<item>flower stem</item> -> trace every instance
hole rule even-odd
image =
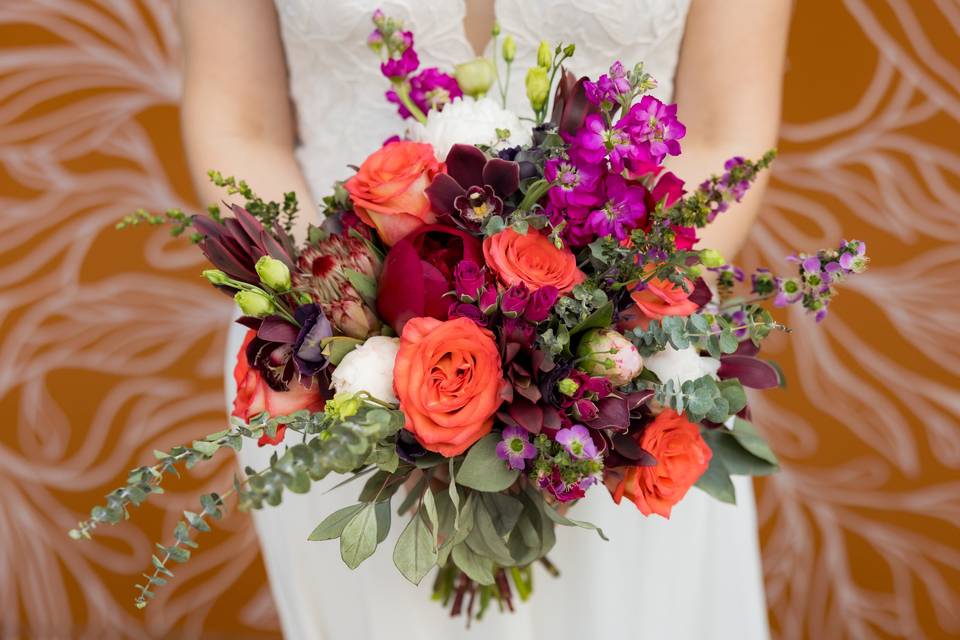
[[[426,116],[423,112],[412,100],[409,95],[409,84],[405,81],[394,82],[394,88],[400,101],[414,117],[422,124],[426,124],[427,120]]]

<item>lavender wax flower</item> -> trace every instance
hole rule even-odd
[[[510,426],[505,428],[502,435],[503,439],[497,444],[496,451],[498,457],[506,461],[511,469],[520,470],[525,469],[526,461],[536,457],[536,448],[528,439],[529,435],[527,431],[517,426]]]

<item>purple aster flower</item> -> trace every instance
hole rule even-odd
[[[647,95],[631,108],[627,115],[620,122],[629,129],[631,137],[635,143],[646,143],[652,156],[659,162],[667,155],[679,155],[681,150],[678,140],[685,136],[685,127],[676,117],[677,108],[675,104],[667,105],[651,95]]]
[[[646,217],[646,211],[645,200],[646,192],[643,188],[632,185],[617,174],[609,174],[604,182],[607,200],[603,207],[591,211],[586,221],[587,228],[598,236],[608,236],[612,235],[621,241],[627,238],[630,231],[643,225]]]
[[[596,446],[587,428],[583,425],[577,424],[569,428],[563,429],[557,432],[554,439],[575,459],[580,460],[595,458],[598,454]]]
[[[529,432],[518,426],[508,426],[503,430],[502,439],[496,446],[496,452],[499,458],[506,461],[510,468],[516,470],[524,470],[527,461],[536,457],[536,448],[529,440]]]

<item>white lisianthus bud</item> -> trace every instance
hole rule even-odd
[[[461,91],[466,95],[478,98],[486,94],[494,82],[496,71],[492,61],[484,57],[479,57],[471,61],[464,63],[455,66],[454,74]]]
[[[611,329],[595,329],[586,333],[581,339],[577,352],[579,359],[578,368],[591,375],[605,377],[615,386],[626,385],[643,370],[643,361],[636,347],[621,334]]]
[[[664,350],[651,355],[646,358],[645,367],[654,372],[663,384],[672,379],[678,387],[688,380],[695,380],[706,375],[715,377],[721,361],[711,357],[702,357],[696,348],[691,346],[680,350],[674,349],[669,343]]]
[[[281,261],[269,256],[262,256],[257,261],[255,265],[255,269],[263,284],[278,292],[287,292],[291,287],[291,275],[288,267]]]
[[[331,383],[338,393],[357,393],[365,391],[378,400],[391,403],[399,402],[393,390],[394,365],[399,348],[399,338],[380,336],[373,336],[345,355],[333,372],[331,379]]]

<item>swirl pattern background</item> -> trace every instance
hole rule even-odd
[[[213,491],[229,483],[235,467],[229,457],[190,472],[130,523],[105,531],[92,542],[71,545],[64,533],[132,467],[152,458],[150,453],[222,428],[221,349],[231,307],[196,276],[201,265],[196,250],[158,230],[112,231],[115,220],[137,207],[194,206],[177,130],[178,52],[171,2],[163,0],[40,0],[0,4],[0,408],[5,419],[0,445],[0,637],[187,637],[276,638],[280,633],[249,518],[235,514],[200,539],[201,549],[143,614],[132,607],[132,585],[155,541],[171,532],[179,511],[192,506],[197,490]],[[874,259],[872,272],[850,283],[822,328],[800,314],[784,317],[796,332],[774,344],[792,386],[754,398],[761,424],[786,463],[784,472],[758,484],[771,622],[781,638],[940,638],[960,635],[960,355],[955,328],[960,321],[960,226],[957,221],[960,198],[960,7],[955,0],[847,0],[841,3],[797,3],[789,55],[781,149],[765,211],[741,263],[776,266],[792,248],[811,249],[837,243],[845,231],[866,240]]]

